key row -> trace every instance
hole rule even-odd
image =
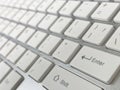
[[[119,57],[108,53],[106,51],[106,53],[102,51],[97,50],[86,46],[82,46],[77,43],[74,42],[66,39],[61,42],[61,39],[57,37],[50,35],[45,40],[40,46],[38,49],[39,50],[45,53],[49,53],[53,52],[52,57],[56,58],[55,59],[60,61],[66,64],[66,63],[70,63],[70,65],[74,68],[76,68],[83,72],[84,72],[100,80],[105,83],[110,84],[111,82],[117,74],[119,70],[120,63],[119,61]],[[45,75],[46,74],[42,74],[46,72],[53,67],[53,65],[52,63],[48,61],[48,66],[44,65],[44,62],[39,61],[38,56],[38,55],[29,50],[27,50],[23,47],[19,45],[17,45],[13,42],[9,40],[7,42],[3,41],[6,43],[2,47],[0,51],[0,54],[7,58],[10,62],[14,64],[18,67],[23,71],[25,72],[29,72],[31,70],[30,72],[33,73],[30,77],[34,77],[37,81],[44,77]],[[37,65],[43,65],[44,69],[47,68],[47,71],[41,72],[39,77],[35,76],[37,72],[34,72],[33,68],[32,70],[30,68],[30,67],[37,68],[38,71]],[[108,68],[109,68],[111,67],[110,71],[107,72],[109,73],[105,73]],[[93,68],[93,71],[89,70],[89,68]],[[89,65],[87,69],[86,64],[90,64]],[[99,74],[100,71],[103,74]],[[100,76],[104,74],[104,78],[103,76]],[[48,44],[52,43],[51,44],[51,45]],[[55,41],[57,42],[52,42]],[[92,52],[94,53],[89,53]],[[97,72],[96,70],[97,68]],[[113,60],[114,59],[116,60]],[[40,64],[41,63],[43,64]]]
[[[119,33],[120,29],[119,27],[117,28],[119,29],[115,30],[113,25],[108,24],[98,23],[96,22],[92,24],[91,22],[83,20],[75,19],[73,22],[71,18],[65,17],[59,17],[57,20],[55,19],[57,18],[51,15],[47,15],[41,22],[38,26],[39,29],[44,29],[44,30],[60,34],[64,34],[65,36],[80,40],[82,38],[83,41],[91,43],[97,45],[102,45],[106,43],[106,47],[113,50],[118,51],[120,51]],[[47,45],[47,42],[49,43],[49,41],[46,40],[45,41],[43,40],[48,36],[47,33],[40,32],[38,29],[37,31],[34,29],[29,27],[25,27],[25,26],[21,24],[17,24],[13,22],[10,22],[6,20],[2,19],[0,19],[0,32],[11,37],[20,41],[24,43],[26,43],[34,48],[38,48],[41,43],[44,41],[44,43],[46,43],[45,45]],[[43,51],[48,54],[50,54],[54,51],[52,49],[47,51],[48,50],[41,49],[41,47],[40,46],[40,50]],[[56,39],[52,39],[56,41],[54,45],[52,46],[55,47],[61,40]],[[110,36],[111,38],[108,41],[108,39]],[[48,37],[48,40],[51,38],[51,37]],[[46,24],[44,23],[49,22]],[[55,22],[54,22],[55,20],[57,21]],[[116,31],[115,32],[115,33],[112,32]],[[2,47],[2,42],[1,45]],[[45,44],[41,44],[43,45]],[[59,28],[60,27],[62,28]]]
[[[66,1],[62,0],[57,0],[53,2],[53,0],[46,0],[38,7],[38,11],[40,11],[44,13],[46,13],[46,11],[49,13],[55,14],[59,13],[61,15],[70,16],[74,15],[73,16],[80,18],[87,19],[91,17],[93,19],[97,20],[108,21],[114,19],[112,20],[116,23],[120,23],[120,18],[119,20],[120,14],[120,10],[119,12],[120,6],[120,4],[119,3],[111,2],[102,2],[99,6],[99,3],[97,2],[83,1],[85,2],[75,1],[69,1],[65,4]],[[14,8],[6,7],[1,6],[0,9],[0,15],[3,17],[11,19],[13,18],[14,20],[13,16],[16,17],[16,14],[20,16],[19,17],[24,15],[24,13],[26,13],[25,15],[21,22],[26,23],[27,23],[28,20],[25,19],[25,18],[30,19],[35,13],[34,19],[34,22],[41,21],[38,19],[39,20],[35,19],[35,18],[40,17],[41,20],[42,15],[38,16],[40,15],[37,13],[35,15],[36,10],[34,11],[26,11],[28,10]],[[51,5],[47,10],[47,8],[48,6],[46,5]],[[27,17],[25,17],[25,16],[29,16]],[[24,19],[26,20],[24,21],[23,21]],[[7,14],[9,13],[10,15]],[[117,12],[117,16],[116,14]],[[51,4],[52,2],[52,5]]]

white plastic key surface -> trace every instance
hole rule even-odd
[[[61,33],[59,34],[63,33],[68,26],[72,20],[72,18],[65,17],[61,17],[57,19],[57,20],[50,29],[50,31],[57,33]]]
[[[120,23],[120,10],[116,16],[115,15],[114,22],[119,23]]]
[[[10,71],[11,69],[8,65],[3,62],[0,62],[0,82],[5,78]],[[3,71],[3,69],[4,69],[4,70]]]
[[[39,47],[39,50],[47,54],[52,54],[53,52],[59,44],[61,42],[61,38],[59,38],[55,36],[53,36],[51,35],[47,37]]]
[[[91,15],[92,19],[102,20],[105,21],[109,21],[116,13],[119,9],[120,8],[120,4],[119,3],[115,3],[103,2],[92,15],[92,17]]]
[[[9,35],[10,36],[13,38],[17,38],[23,31],[25,28],[25,26],[21,25],[17,25],[12,31]]]
[[[44,78],[42,77],[46,77],[44,76],[49,72],[53,65],[53,64],[45,59],[40,57],[34,64],[30,69],[28,72],[31,77],[35,79],[35,80],[39,82],[40,81]]]
[[[46,14],[40,13],[36,13],[31,19],[28,23],[30,25],[36,27],[37,24],[42,20],[45,15]]]
[[[16,65],[22,70],[25,72],[26,72],[35,61],[37,57],[38,56],[34,53],[30,51],[27,51],[19,60]]]
[[[48,15],[50,14],[46,15],[44,19],[39,23],[38,27],[41,29],[48,30],[49,28],[57,18],[57,16],[53,15]]]
[[[23,77],[18,74],[17,72],[13,71],[3,80],[3,81],[0,85],[0,90],[16,90],[16,89],[23,80]]]
[[[12,22],[1,32],[7,35],[14,29],[17,24],[13,22]]]
[[[53,54],[53,58],[54,57],[65,63],[68,63],[77,51],[79,48],[80,47],[79,44],[68,40],[64,40],[56,50]]]
[[[50,5],[52,4],[53,0],[45,0],[38,6],[37,10],[40,11],[45,12]]]
[[[5,56],[9,55],[7,54],[10,53],[10,51],[14,48],[16,44],[14,42],[10,41],[8,41],[3,47],[0,51],[0,54],[4,56]]]
[[[8,40],[8,39],[2,36],[0,36],[0,48],[2,48],[2,47]]]
[[[113,79],[114,77],[115,79],[116,73],[117,75],[119,68],[120,70],[120,57],[116,56],[112,54],[95,49],[85,46],[78,52],[78,53],[73,60],[72,59],[71,65],[76,68],[83,72],[84,72],[89,75],[98,79],[105,83],[110,84]]]
[[[32,18],[35,13],[36,12],[29,11],[28,10],[20,20],[21,23],[25,24],[29,23],[27,22]]]
[[[74,74],[60,67],[56,66],[52,69],[52,70],[43,81],[43,85],[49,90],[102,90],[102,89],[85,80]]]
[[[86,1],[82,3],[79,7],[74,13],[73,15],[77,17],[84,18],[89,18],[91,14],[96,8],[98,6],[98,2],[94,2]]]
[[[61,7],[62,9],[62,7],[65,3],[67,1],[63,0],[58,0],[54,1],[54,3],[47,9],[47,13],[48,12],[52,13],[57,14],[60,9]]]
[[[108,49],[109,48],[117,51],[120,51],[120,26],[115,32],[111,38],[109,40],[106,45]]]
[[[48,34],[38,31],[30,38],[30,40],[26,43],[29,45],[34,48],[37,48],[38,46],[43,40],[47,35]]]
[[[18,40],[25,43],[34,33],[36,31],[34,29],[27,27],[29,28],[26,28],[18,38]]]
[[[24,53],[26,49],[23,47],[19,45],[17,45],[11,52],[7,57],[7,58],[10,62],[15,63],[17,60],[18,62],[18,60]]]
[[[91,23],[88,21],[80,20],[76,19],[65,32],[64,34],[70,37],[77,38],[77,39],[81,37],[82,35],[83,37],[83,34],[87,31],[90,26]]]
[[[68,1],[59,12],[61,15],[71,16],[72,15],[74,11],[80,3],[80,1]]]
[[[82,39],[85,41],[98,45],[100,45],[104,43],[108,38],[111,34],[113,32],[114,28],[112,25],[100,23],[94,23],[90,28],[86,34],[84,35]]]
[[[16,15],[12,18],[12,20],[17,21],[19,21],[27,11],[25,10],[19,10]]]

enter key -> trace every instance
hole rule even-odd
[[[95,49],[85,46],[78,52],[78,53],[75,57],[70,64],[71,64],[72,67],[76,68],[81,71],[97,79],[98,79],[103,82],[107,84],[110,84],[111,82],[114,78],[118,72],[120,68],[120,57],[110,54],[106,52]]]

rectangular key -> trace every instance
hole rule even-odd
[[[13,38],[17,38],[23,31],[25,28],[25,26],[21,25],[17,25],[12,31],[9,35],[10,36]]]
[[[30,25],[36,27],[37,24],[42,20],[45,15],[46,14],[40,13],[36,13],[31,19],[28,23]]]
[[[3,47],[0,51],[0,54],[4,56],[5,56],[9,55],[7,54],[10,53],[10,51],[14,48],[16,44],[14,42],[10,41],[8,41]]]
[[[57,16],[48,14],[49,15],[46,15],[44,19],[39,23],[38,27],[41,29],[48,30],[49,28],[57,18]]]
[[[69,1],[61,8],[63,9],[60,9],[59,13],[62,15],[71,16],[72,15],[74,11],[80,3],[80,1]]]
[[[90,17],[91,13],[95,10],[98,5],[98,2],[94,2],[86,1],[82,3],[79,7],[74,13],[73,15],[80,18],[85,18],[85,19]]]
[[[8,65],[3,62],[0,62],[0,82],[5,78],[10,71],[11,69]],[[3,69],[4,69],[4,70],[3,71]]]
[[[54,2],[47,10],[47,12],[55,14],[57,14],[60,8],[64,5],[66,1],[64,0],[58,0],[54,1]]]
[[[72,20],[71,18],[65,17],[61,17],[57,19],[57,20],[50,29],[50,31],[61,34],[61,32],[62,34],[65,30],[69,25]]]
[[[30,51],[27,51],[19,60],[16,65],[22,70],[26,72],[35,61],[37,57],[38,56],[34,53]]]
[[[8,39],[2,36],[0,36],[0,48],[2,48],[4,44],[8,41]]]
[[[29,11],[28,10],[20,20],[21,23],[25,24],[29,23],[27,22],[32,18],[35,13],[36,12]]]
[[[45,0],[38,6],[37,10],[40,11],[45,12],[48,7],[52,4],[53,0]]]
[[[12,22],[1,32],[7,35],[14,29],[17,24]]]
[[[7,57],[7,58],[10,62],[15,63],[22,55],[25,51],[26,49],[19,45],[17,45],[11,52]]]
[[[37,10],[35,9],[39,6],[37,5],[41,5],[39,4],[44,0],[34,0],[30,6],[29,5],[29,9],[33,10]]]
[[[111,18],[112,20],[112,18],[116,13],[119,9],[120,8],[120,4],[118,3],[114,3],[105,2],[101,3],[101,4],[92,15],[92,17],[91,15],[92,19],[102,20],[105,21],[109,21]]]
[[[48,34],[38,31],[31,37],[31,39],[26,43],[29,45],[34,48],[37,48],[38,46],[43,40],[47,35]]]
[[[34,34],[35,30],[31,28],[26,28],[18,38],[18,40],[25,43],[30,37]]]
[[[0,90],[16,90],[16,89],[20,84],[23,80],[23,77],[18,74],[17,72],[13,71],[3,80],[3,81],[0,85]]]
[[[109,40],[106,45],[106,47],[117,51],[120,51],[120,27],[119,27],[112,36]]]
[[[74,21],[70,26],[65,32],[64,34],[70,37],[77,38],[77,39],[83,36],[83,34],[87,31],[90,26],[91,23],[89,21],[79,20],[78,19],[74,20]]]
[[[61,42],[61,38],[59,38],[51,35],[47,37],[39,47],[39,50],[47,54],[52,54],[53,52],[59,44]],[[50,44],[51,42],[51,46]]]
[[[85,80],[74,74],[73,74],[70,72],[60,67],[56,66],[55,66],[45,79],[44,78],[43,85],[49,90],[102,90],[102,89]]]
[[[78,50],[80,46],[79,44],[68,40],[64,40],[56,50],[53,54],[53,58],[54,57],[65,63],[68,63]]]
[[[112,25],[100,23],[94,23],[90,28],[87,33],[83,36],[83,40],[97,45],[102,45],[108,38],[112,33],[114,29],[114,27]]]
[[[78,53],[72,61],[71,64],[72,66],[87,74],[100,80],[105,83],[110,84],[113,79],[114,79],[120,68],[120,57],[116,56],[112,54],[95,49],[85,46],[78,52]]]
[[[39,82],[40,81],[46,76],[44,75],[47,75],[49,71],[50,71],[53,66],[53,64],[45,59],[41,57],[34,63],[34,64],[30,69],[28,72],[31,77],[35,79],[35,80]]]
[[[24,15],[27,11],[25,10],[19,10],[15,16],[14,16],[12,20],[17,21],[18,22]]]

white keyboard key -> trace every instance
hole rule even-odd
[[[47,10],[47,12],[57,14],[60,9],[65,3],[67,1],[63,0],[58,0],[54,1],[54,2]]]
[[[10,41],[8,41],[3,47],[0,51],[0,54],[4,56],[5,56],[9,55],[7,54],[10,53],[10,51],[14,48],[16,44],[14,42]]]
[[[24,53],[26,49],[19,45],[17,45],[11,52],[7,57],[8,60],[13,63],[17,63],[16,62]]]
[[[22,33],[25,28],[25,26],[21,25],[17,25],[12,31],[9,35],[10,36],[14,38],[16,38]]]
[[[102,90],[102,89],[85,80],[74,74],[60,67],[56,66],[55,66],[45,79],[43,82],[43,85],[49,90]]]
[[[25,0],[21,0],[17,1],[17,2],[14,6],[18,8],[20,8],[22,4],[23,4]]]
[[[4,44],[8,41],[8,39],[2,36],[0,36],[0,50],[2,48]]]
[[[8,14],[6,18],[11,19],[12,19],[15,14],[20,10],[17,9],[13,9],[10,14]]]
[[[8,65],[3,62],[0,62],[0,82],[5,78],[10,71],[11,69]],[[3,69],[4,69],[4,70],[3,71]]]
[[[120,10],[116,16],[115,16],[114,20],[116,23],[120,23]]]
[[[50,29],[50,31],[57,33],[61,33],[60,34],[64,32],[65,30],[69,25],[72,20],[71,18],[65,17],[61,17],[57,19],[57,20]]]
[[[27,24],[30,19],[32,18],[35,13],[36,12],[28,11],[27,11],[24,16],[20,19],[20,22],[24,24]]]
[[[21,8],[26,9],[28,9],[29,5],[35,0],[24,0],[26,1],[22,4]]]
[[[46,14],[40,13],[36,13],[28,23],[30,25],[36,27],[37,24],[42,20],[45,15]]]
[[[29,7],[29,9],[33,10],[37,10],[36,9],[38,6],[43,0],[35,0]]]
[[[40,23],[38,26],[40,29],[48,30],[49,28],[57,18],[58,17],[54,15],[50,15],[48,14]]]
[[[53,58],[54,57],[65,63],[68,63],[74,55],[78,50],[80,46],[79,44],[68,40],[64,40],[56,50],[53,54]]]
[[[59,44],[61,40],[62,39],[51,35],[47,37],[41,45],[40,44],[39,50],[47,54],[52,54],[53,52]]]
[[[99,50],[95,49],[85,46],[78,52],[78,53],[73,60],[72,59],[71,65],[76,68],[83,72],[87,73],[88,75],[92,75],[91,76],[96,78],[108,84],[111,83],[111,82],[115,76],[118,72],[120,65],[120,57],[116,56],[112,54],[107,53]]]
[[[117,51],[120,51],[120,26],[115,32],[111,38],[109,40],[106,45],[108,49],[109,48]]]
[[[83,37],[83,39],[84,41],[92,43],[98,45],[102,45],[107,39],[111,34],[112,33],[114,29],[112,25],[105,24],[99,23],[94,23],[88,31]]]
[[[7,27],[10,22],[11,21],[5,20],[1,23],[0,24],[0,32],[1,32]]]
[[[94,2],[86,1],[82,3],[76,11],[75,10],[74,16],[82,18],[86,18],[90,17],[90,16],[94,10],[95,10],[98,5],[98,2]]]
[[[53,64],[45,59],[43,58],[39,58],[35,63],[30,69],[28,72],[31,77],[35,79],[35,80],[39,82],[40,81],[44,78],[47,73],[48,75],[48,73],[51,69],[53,66]]]
[[[26,72],[35,61],[37,57],[38,56],[34,53],[30,51],[27,51],[19,60],[16,65],[22,70]]]
[[[60,14],[64,15],[71,16],[74,11],[80,3],[80,1],[68,1],[64,6],[59,12]]]
[[[24,15],[27,11],[25,10],[19,10],[17,13],[12,19],[13,20],[18,22]]]
[[[37,9],[39,11],[45,12],[48,7],[52,4],[53,0],[44,0],[39,6]]]
[[[120,6],[120,4],[119,3],[115,3],[103,2],[92,15],[91,17],[94,19],[100,20],[109,21],[114,15],[114,13],[115,15],[118,10]]]
[[[16,90],[16,89],[23,80],[23,77],[18,74],[17,72],[13,71],[4,79],[4,80],[0,85],[0,90]]]
[[[77,39],[83,36],[83,35],[87,30],[90,26],[91,23],[89,21],[85,21],[76,19],[65,32],[64,34],[70,37],[77,38]]]
[[[33,48],[37,48],[38,46],[43,40],[47,35],[48,34],[38,31],[31,37],[31,39],[26,43],[29,45],[33,47]]]
[[[23,32],[18,38],[18,40],[24,43],[34,34],[35,30],[31,28],[26,28]]]
[[[12,22],[1,32],[7,35],[14,29],[17,24],[13,22]]]

